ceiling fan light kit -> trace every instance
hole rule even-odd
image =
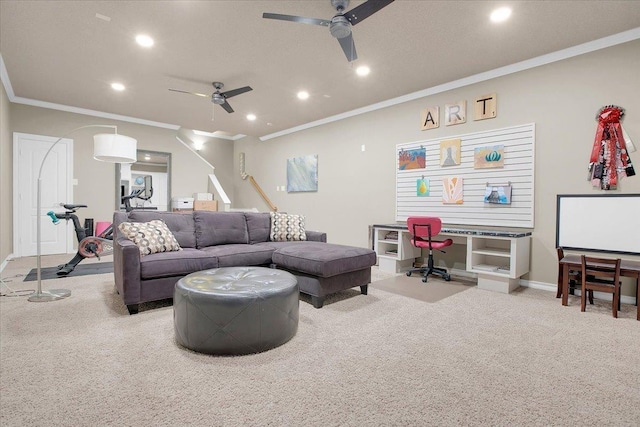
[[[351,34],[351,28],[348,20],[344,16],[338,15],[331,19],[330,32],[334,38],[341,39],[347,37]]]
[[[357,59],[357,55],[353,39],[351,27],[362,21],[394,1],[395,0],[369,0],[349,11],[343,12],[349,6],[349,0],[331,0],[331,4],[337,13],[331,20],[270,13],[263,13],[263,18],[281,20],[321,26],[328,26],[332,36],[337,39],[348,61],[351,62]]]

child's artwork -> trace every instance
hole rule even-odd
[[[404,150],[399,151],[399,170],[422,169],[426,167],[426,148],[418,148],[420,149]]]
[[[463,178],[459,177],[453,177],[449,178],[443,178],[443,204],[463,204]]]
[[[475,148],[474,153],[474,169],[491,168],[500,168],[504,167],[504,145],[498,145],[494,146],[491,146]]]
[[[453,166],[460,165],[461,159],[460,151],[461,149],[461,139],[455,139],[451,140],[440,141],[440,166]]]
[[[418,197],[424,197],[429,196],[430,190],[429,179],[422,178],[418,178],[420,179],[417,179],[417,186],[416,188]]]
[[[511,185],[493,186],[487,185],[485,190],[484,201],[485,203],[498,204],[511,204],[511,199],[512,189]]]

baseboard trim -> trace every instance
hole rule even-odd
[[[520,279],[520,286],[543,290],[556,293],[557,289],[557,284],[551,284],[543,282],[532,281]],[[602,300],[611,301],[613,300],[613,295],[608,293],[594,292],[594,298]],[[635,305],[636,300],[635,296],[621,295],[621,303],[626,304]],[[581,291],[576,289],[575,295],[580,297]]]
[[[13,254],[9,254],[3,261],[1,265],[0,263],[0,272],[2,272],[4,270],[8,263],[10,261],[14,258]]]

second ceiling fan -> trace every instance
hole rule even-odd
[[[349,0],[331,0],[332,6],[336,9],[337,13],[331,20],[270,13],[263,13],[263,18],[281,20],[329,27],[332,36],[337,39],[349,62],[357,59],[357,55],[352,33],[351,26],[355,25],[362,21],[394,1],[395,0],[368,0],[349,11],[343,11],[349,6]]]
[[[219,105],[223,108],[229,113],[233,113],[234,111],[227,101],[227,98],[233,97],[252,90],[251,86],[248,86],[223,92],[219,91],[224,87],[224,84],[220,82],[213,82],[212,84],[216,90],[213,94],[209,95],[200,93],[191,92],[175,89],[168,89],[171,91],[190,94],[198,96],[203,97],[211,98],[212,103]]]

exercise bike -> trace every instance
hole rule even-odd
[[[113,224],[111,224],[101,233],[97,236],[93,236],[93,221],[86,218],[84,228],[81,224],[76,212],[78,208],[86,208],[88,205],[62,204],[66,211],[62,213],[55,213],[50,210],[47,214],[52,220],[54,225],[58,225],[63,218],[66,221],[72,220],[78,242],[78,251],[68,263],[58,266],[58,271],[55,273],[59,276],[65,276],[72,272],[75,268],[83,259],[104,256],[113,254]],[[137,208],[131,206],[131,200],[136,198],[146,201],[152,197],[153,193],[153,188],[151,182],[151,176],[145,177],[145,188],[135,189],[127,196],[120,197],[127,213]]]

